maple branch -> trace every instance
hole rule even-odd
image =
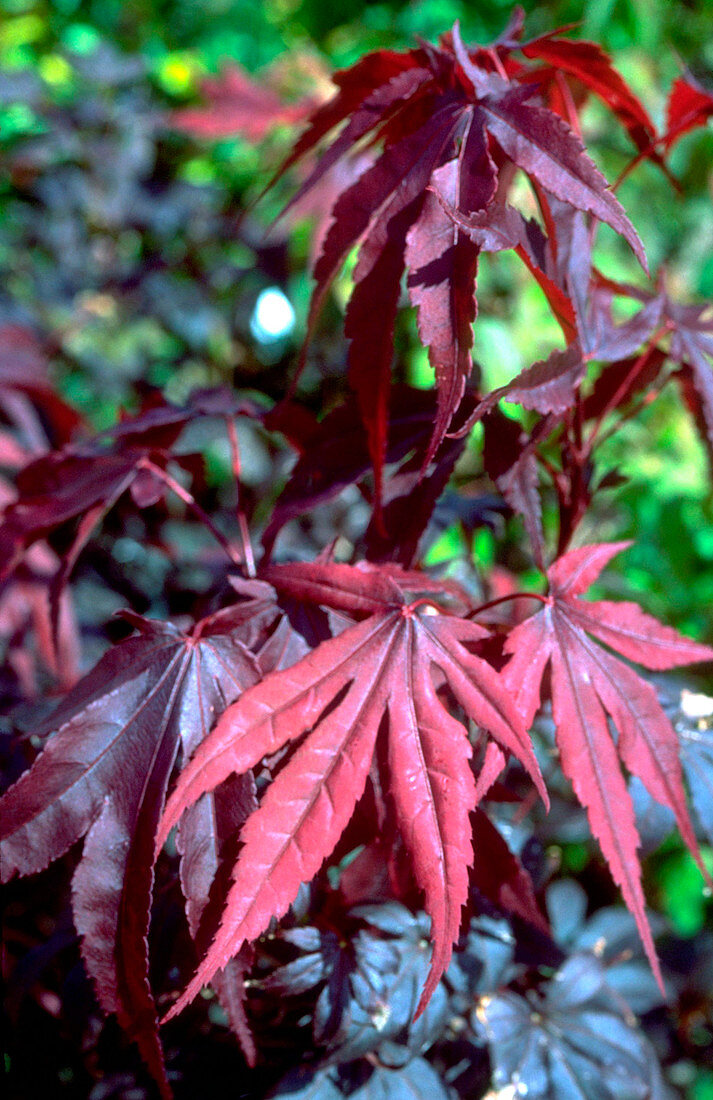
[[[240,480],[242,471],[238,436],[234,418],[228,416],[225,422],[230,447],[232,470],[236,486],[237,499],[236,504],[236,512],[243,548],[245,563],[248,575],[251,579],[256,577],[256,568],[254,554],[247,521],[244,511],[240,508]]]
[[[551,604],[551,598],[542,594],[530,592],[516,592],[490,600],[467,614],[462,618],[471,619],[483,612],[510,600],[525,598],[534,599],[545,605]]]
[[[486,51],[492,61],[496,71],[501,78],[508,81],[508,74],[498,55],[497,50],[491,47]]]
[[[646,366],[651,353],[660,339],[673,329],[673,324],[667,320],[657,331],[633,364],[631,369],[622,381],[599,415],[596,422],[584,447],[584,457],[589,458],[596,442],[604,420],[617,406],[629,387]]]
[[[659,166],[667,180],[677,193],[681,193],[682,187],[680,182],[669,169],[661,155],[656,153],[657,146],[665,143],[671,135],[677,133],[675,129],[661,136],[637,153],[621,172],[611,187],[612,192],[616,191],[623,182],[630,174],[643,160],[650,159]]]
[[[669,375],[655,383],[625,412],[620,413],[618,421],[599,437],[595,444],[599,448],[613,436],[620,428],[622,423],[628,422],[660,396],[663,389],[676,374]]]
[[[190,492],[166,471],[157,466],[149,459],[143,459],[140,465],[149,471],[166,485],[181,501],[186,504],[222,547],[231,562],[242,567],[243,560],[233,547],[228,540],[198,503]]]

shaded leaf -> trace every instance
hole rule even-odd
[[[42,344],[31,330],[19,325],[8,324],[0,326],[0,406],[8,417],[20,428],[26,446],[35,452],[45,450],[47,442],[44,429],[34,409],[39,409],[54,434],[54,443],[65,444],[81,425],[81,417],[56,392],[50,381],[47,361]]]
[[[82,954],[103,1010],[116,1013],[122,1026],[130,1030],[164,1095],[169,1095],[157,1031],[155,1007],[148,983],[147,939],[153,875],[154,840],[169,777],[180,743],[192,746],[208,733],[218,713],[258,676],[255,661],[235,631],[246,609],[233,616],[230,609],[198,623],[190,634],[182,634],[171,626],[131,616],[140,633],[109,651],[92,672],[79,682],[38,732],[55,732],[31,769],[1,799],[0,870],[3,879],[40,871],[86,834],[83,854],[74,876],[72,898],[75,922],[82,938]],[[185,845],[184,883],[187,887],[189,922],[196,928],[214,865],[206,851],[212,845],[208,836],[202,851]],[[218,804],[209,798],[193,814],[203,817]]]
[[[357,407],[352,401],[329,412],[322,421],[312,426],[301,438],[301,453],[283,490],[277,500],[263,538],[266,553],[270,551],[281,528],[290,520],[333,498],[346,486],[358,481],[369,471],[371,463],[366,433]],[[392,391],[385,461],[390,464],[401,462],[413,449],[422,456],[431,436],[436,405],[432,393],[405,386],[395,386]],[[273,423],[268,415],[268,426]]]
[[[471,876],[471,885],[498,908],[505,913],[518,916],[535,926],[546,935],[550,935],[548,925],[538,905],[532,880],[520,861],[511,851],[502,835],[482,810],[477,808],[472,818],[473,824],[474,861]]]
[[[546,896],[547,908],[555,937],[561,945],[571,951],[593,953],[605,965],[607,986],[622,998],[622,1004],[635,1013],[642,1014],[663,1003],[665,998],[642,954],[640,937],[633,916],[624,908],[611,906],[596,910],[590,918],[586,917],[588,901],[585,891],[576,881],[563,879],[550,884]]]
[[[250,141],[260,141],[279,124],[295,124],[304,118],[314,106],[312,100],[303,100],[292,104],[283,102],[281,98],[264,80],[260,82],[251,79],[245,71],[234,63],[225,67],[217,78],[205,79],[201,85],[201,92],[208,106],[185,108],[172,112],[169,121],[173,127],[203,138],[216,138],[239,135]]]
[[[205,416],[231,416],[239,413],[258,414],[254,405],[227,397],[224,391],[210,391],[196,396],[186,408],[178,408],[164,402],[124,421],[88,443],[70,445],[36,459],[24,467],[17,476],[18,500],[4,509],[0,526],[0,555],[3,561],[1,573],[6,576],[17,564],[27,546],[62,524],[91,514],[96,522],[127,490],[131,490],[139,507],[155,503],[163,494],[165,487],[151,467],[163,470],[171,458],[191,470],[194,461],[190,455],[176,456],[172,449],[182,429],[193,419]],[[85,524],[80,529],[80,539],[69,552],[73,561],[91,534],[91,525]]]
[[[424,1058],[414,1058],[402,1068],[392,1069],[382,1066],[371,1066],[365,1060],[340,1069],[332,1068],[292,1071],[270,1095],[274,1097],[285,1097],[294,1100],[339,1100],[347,1096],[354,1100],[421,1100],[425,1095],[435,1100],[447,1100],[449,1092],[431,1065]]]
[[[419,330],[435,370],[439,408],[425,462],[429,462],[442,441],[460,401],[470,369],[471,325],[475,315],[475,278],[479,247],[524,247],[521,241],[510,244],[511,230],[503,227],[504,200],[514,165],[567,206],[594,215],[623,235],[645,267],[642,245],[618,201],[568,125],[537,98],[538,84],[526,82],[521,64],[517,66],[517,80],[504,76],[507,51],[516,47],[516,38],[499,41],[500,71],[494,71],[492,50],[466,51],[457,24],[438,49],[426,46],[399,55],[380,50],[337,78],[339,90],[331,101],[318,109],[282,171],[341,123],[345,124],[298,195],[300,199],[337,160],[367,138],[382,149],[375,162],[344,191],[333,206],[332,221],[314,270],[316,283],[308,327],[309,340],[327,289],[352,246],[362,243],[345,325],[350,339],[350,375],[367,429],[379,500],[385,450],[394,320],[402,271],[407,268],[409,293],[418,313]],[[600,90],[628,124],[644,125],[644,111],[616,75],[603,54],[597,53]],[[563,68],[581,67],[583,49],[542,42],[538,48],[561,53]]]

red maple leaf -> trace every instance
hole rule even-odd
[[[626,903],[635,918],[651,964],[660,983],[660,971],[646,914],[637,849],[639,845],[632,802],[621,770],[621,763],[642,781],[654,798],[674,813],[681,835],[700,864],[700,859],[687,808],[682,780],[677,736],[658,701],[654,687],[598,643],[647,668],[661,670],[700,661],[713,661],[713,649],[690,640],[646,614],[634,603],[586,602],[579,599],[612,557],[627,547],[629,542],[581,547],[560,557],[548,571],[550,592],[543,610],[515,628],[508,639],[505,650],[513,656],[503,673],[526,725],[530,725],[540,704],[542,679],[547,664],[551,666],[552,704],[563,773],[570,779]],[[619,735],[613,738],[608,719]]]
[[[82,938],[82,957],[95,985],[100,1005],[132,1033],[164,1096],[169,1096],[148,974],[147,938],[153,877],[154,840],[170,773],[180,745],[186,757],[210,730],[218,713],[261,675],[258,663],[242,641],[277,615],[276,605],[259,596],[199,622],[190,633],[131,615],[140,633],[110,650],[74,688],[38,733],[53,733],[37,761],[0,799],[0,878],[41,871],[86,833],[84,850],[73,880],[72,902],[75,922]],[[221,842],[252,808],[252,777],[246,774],[227,792],[217,790],[193,804],[179,837],[187,914],[191,931],[197,935],[219,863]],[[217,990],[237,1031],[245,1041],[246,1027],[240,1011],[241,981],[236,985],[229,972],[219,979]]]
[[[293,902],[300,884],[311,879],[338,842],[364,790],[378,739],[384,739],[395,816],[432,924],[433,953],[430,974],[418,1008],[423,1009],[449,961],[467,891],[467,868],[473,858],[469,813],[476,804],[476,785],[468,762],[472,751],[465,727],[451,715],[439,692],[446,686],[465,713],[520,759],[546,799],[536,760],[514,705],[494,669],[470,649],[488,633],[469,621],[446,616],[423,599],[408,603],[404,593],[419,587],[439,588],[430,580],[394,568],[361,569],[345,565],[282,566],[282,588],[368,617],[319,645],[294,666],[268,676],[228,709],[183,773],[166,809],[160,829],[159,844],[194,802],[233,774],[241,775],[306,732],[241,832],[242,846],[219,932],[191,982],[169,1015],[177,1014],[245,944],[254,940]]]
[[[203,138],[216,138],[239,135],[250,141],[260,141],[279,124],[292,125],[302,120],[313,109],[314,101],[306,98],[289,104],[264,81],[254,80],[235,63],[222,71],[218,77],[205,79],[201,85],[201,91],[208,104],[204,107],[184,108],[173,112],[170,117],[171,126]]]
[[[316,284],[307,331],[311,335],[325,293],[352,247],[360,245],[344,330],[350,338],[349,373],[368,433],[379,498],[386,441],[393,335],[401,275],[407,267],[409,292],[436,376],[439,407],[425,463],[431,460],[461,399],[471,367],[472,322],[475,316],[475,279],[479,244],[462,231],[458,219],[478,218],[483,232],[501,215],[500,183],[507,188],[511,174],[502,169],[512,164],[561,201],[608,223],[626,238],[644,265],[642,245],[624,212],[572,129],[539,98],[537,82],[526,82],[519,64],[516,79],[494,70],[490,51],[466,51],[456,25],[437,48],[426,46],[401,54],[382,51],[368,56],[347,72],[336,74],[337,95],[317,110],[282,170],[316,146],[337,124],[346,123],[292,201],[299,201],[337,161],[366,139],[381,150],[373,162],[339,197],[332,210],[332,221],[314,270]],[[504,54],[516,44],[498,47]]]
[[[655,127],[645,108],[614,68],[610,59],[598,44],[586,40],[574,41],[558,38],[556,30],[522,45],[522,52],[528,58],[541,60],[549,66],[544,75],[557,87],[558,78],[566,74],[567,79],[573,78],[587,89],[597,95],[612,111],[626,129],[635,145],[641,150],[650,148],[656,134]],[[528,77],[533,80],[539,75],[537,70]]]
[[[667,152],[684,133],[704,124],[713,114],[713,96],[698,84],[691,75],[679,77],[672,86],[667,104],[666,119],[666,132],[663,138]]]

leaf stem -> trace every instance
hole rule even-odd
[[[607,402],[603,410],[599,415],[595,424],[584,447],[584,457],[589,458],[593,449],[604,420],[616,407],[636,378],[646,366],[652,353],[656,348],[658,341],[669,332],[671,327],[670,322],[663,324],[648,342],[646,347],[637,358],[629,371],[618,387],[614,394]]]
[[[538,601],[545,605],[549,604],[550,597],[537,593],[529,592],[517,592],[496,598],[485,603],[474,610],[464,617],[470,619],[494,607],[511,600],[526,598],[533,599]]]
[[[240,481],[242,468],[238,436],[234,417],[226,417],[226,428],[230,447],[232,470],[236,486],[236,514],[242,542],[247,573],[250,578],[256,578],[256,564],[246,516],[240,506],[240,498],[241,488]]]
[[[487,51],[496,71],[504,80],[508,80],[508,74],[497,53],[497,49],[491,48]]]
[[[143,468],[149,471],[166,485],[196,516],[221,546],[232,563],[240,566],[244,564],[241,557],[189,491],[184,488],[173,476],[155,464],[149,459],[144,459],[141,464]]]
[[[611,187],[611,191],[615,192],[629,175],[643,160],[650,159],[661,169],[664,175],[676,192],[680,193],[682,189],[680,181],[675,177],[666,164],[662,154],[656,152],[658,146],[664,144],[675,137],[678,131],[678,126],[660,136],[638,152],[621,172]]]

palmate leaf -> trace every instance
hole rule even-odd
[[[283,932],[282,939],[305,953],[271,973],[260,988],[288,995],[300,994],[321,984],[312,1014],[312,1030],[316,1045],[325,1048],[324,1060],[339,1065],[369,1054],[376,1054],[381,1062],[400,1066],[432,1044],[442,1032],[449,1014],[447,991],[441,983],[421,1016],[413,1018],[429,966],[428,921],[423,914],[415,915],[393,900],[385,904],[359,906],[341,914],[342,927],[352,927],[357,920],[359,927],[349,935],[303,926]]]
[[[681,760],[684,774],[688,787],[699,838],[713,845],[713,698],[685,688],[674,682],[657,682],[656,687],[663,706],[670,717],[680,741]],[[673,822],[663,834],[670,833]]]
[[[475,782],[468,762],[472,752],[465,727],[450,714],[437,690],[445,683],[465,713],[521,761],[546,799],[538,768],[515,707],[491,666],[468,650],[487,634],[475,624],[439,613],[430,601],[407,602],[404,592],[420,582],[420,575],[339,565],[296,566],[295,593],[310,589],[320,602],[369,616],[318,646],[295,666],[267,677],[230,706],[182,774],[161,821],[159,845],[191,804],[233,774],[241,774],[307,732],[241,831],[242,844],[221,926],[197,973],[169,1015],[178,1013],[245,943],[258,938],[274,916],[281,916],[292,902],[301,883],[311,879],[334,848],[364,790],[377,739],[384,737],[395,817],[432,925],[433,952],[430,973],[418,1007],[422,1011],[449,960],[467,893],[467,868],[473,858],[469,814],[475,803]],[[283,567],[287,589],[290,567]]]
[[[113,428],[86,442],[70,445],[37,458],[23,467],[16,479],[19,499],[4,507],[0,523],[0,577],[5,577],[17,566],[27,547],[48,533],[73,520],[79,520],[76,538],[66,556],[70,568],[101,518],[125,492],[130,491],[138,508],[156,504],[166,491],[165,483],[154,471],[162,472],[171,459],[192,472],[195,456],[174,454],[173,448],[182,431],[192,420],[204,417],[259,416],[260,412],[252,402],[237,400],[222,389],[197,392],[185,407],[178,407],[162,401],[133,417],[127,417]]]
[[[134,1038],[166,1097],[169,1093],[157,1031],[156,1010],[148,983],[147,933],[152,889],[154,840],[169,777],[180,744],[185,755],[201,741],[225,706],[259,678],[258,664],[241,640],[242,626],[251,619],[273,615],[262,600],[248,600],[198,623],[188,635],[170,626],[132,617],[139,634],[112,648],[74,688],[39,732],[55,732],[33,766],[0,800],[0,871],[3,882],[14,874],[35,874],[61,855],[85,833],[84,851],[73,880],[72,902],[75,922],[82,938],[82,955],[104,1011],[115,1013]],[[219,841],[232,815],[233,824],[240,824],[241,801],[227,813],[218,791],[194,805],[180,840],[183,855],[182,880],[191,930],[197,932],[219,861]],[[227,1011],[236,1027],[241,1021],[235,993],[222,982]],[[251,808],[250,778],[246,776],[230,794],[241,798],[245,812]]]
[[[588,897],[580,884],[570,879],[558,879],[547,888],[546,901],[554,936],[558,943],[570,952],[591,952],[606,965],[606,985],[621,997],[625,1006],[637,1015],[641,1015],[662,1004],[665,999],[643,955],[641,942],[632,914],[619,905],[598,909],[587,919]]]
[[[585,602],[577,598],[594,582],[609,560],[630,544],[618,543],[583,547],[561,556],[548,571],[550,594],[543,610],[514,629],[505,646],[512,658],[503,674],[529,727],[539,706],[542,678],[548,663],[551,667],[553,713],[563,772],[571,781],[625,901],[634,916],[654,972],[662,981],[644,905],[633,804],[621,771],[621,763],[644,784],[652,796],[674,813],[681,835],[699,863],[700,858],[687,809],[681,774],[678,740],[652,685],[637,675],[631,667],[601,647],[599,641],[628,659],[651,669],[667,669],[694,662],[713,660],[713,649],[687,639],[646,614],[634,603]],[[618,731],[618,741],[613,739],[606,716]]]
[[[306,99],[288,104],[270,86],[267,80],[255,81],[240,67],[234,63],[224,69],[217,78],[205,79],[200,86],[208,106],[185,108],[173,112],[170,117],[171,126],[202,138],[216,138],[239,135],[250,141],[258,142],[279,125],[295,124],[303,119],[313,107],[312,101]]]
[[[439,48],[424,47],[401,54],[379,52],[361,60],[353,71],[336,74],[337,94],[317,111],[281,171],[308,152],[340,124],[344,125],[296,196],[298,202],[338,160],[368,141],[376,151],[374,163],[338,197],[314,273],[316,283],[308,327],[309,340],[327,289],[353,246],[360,246],[345,331],[351,339],[349,372],[367,430],[378,490],[384,459],[394,320],[401,276],[406,267],[409,293],[418,313],[419,330],[435,370],[439,407],[424,465],[428,464],[444,436],[461,399],[471,365],[472,322],[475,316],[475,279],[480,242],[462,229],[461,220],[478,219],[479,233],[492,249],[512,246],[500,229],[503,200],[499,183],[506,192],[514,165],[563,203],[605,221],[625,237],[645,267],[643,248],[625,213],[569,125],[543,102],[529,68],[519,62],[510,65],[511,78],[493,71],[492,50],[465,50],[457,24]],[[629,123],[648,125],[646,115],[598,53],[599,90]],[[560,46],[564,72],[582,65],[578,53]],[[498,42],[502,74],[516,41]],[[556,55],[558,44],[539,47]]]

